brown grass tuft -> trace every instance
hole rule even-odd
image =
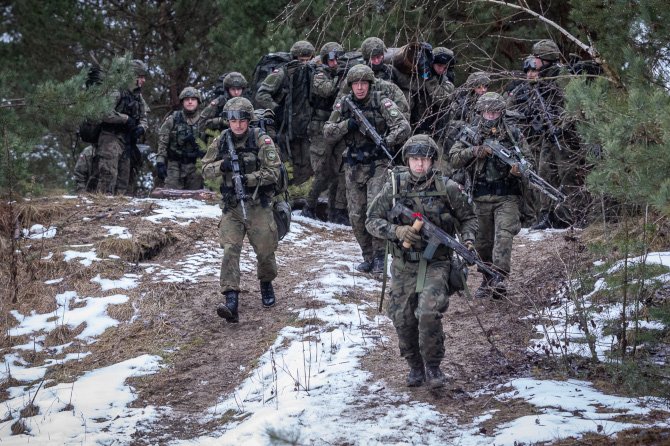
[[[23,418],[26,418],[34,416],[40,413],[40,411],[39,406],[34,405],[33,403],[30,403],[24,407],[20,412],[20,416]]]
[[[156,256],[166,247],[175,241],[175,237],[170,232],[154,231],[145,231],[137,234],[131,239],[122,239],[109,237],[97,244],[96,248],[102,257],[106,257],[110,255],[116,255],[129,262],[136,262],[151,259]]]
[[[19,419],[11,425],[11,431],[12,435],[19,435],[26,434],[30,431],[23,419]]]

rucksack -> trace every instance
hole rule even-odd
[[[278,133],[281,135],[288,135],[291,142],[295,139],[308,137],[308,128],[312,118],[311,89],[314,73],[314,65],[310,63],[306,64],[296,60],[285,65],[286,74],[282,88],[285,94],[280,118],[281,120]]]
[[[292,55],[288,52],[274,52],[262,56],[254,69],[249,89],[251,93],[251,97],[255,97],[256,92],[266,77],[276,69],[283,66],[292,60]]]
[[[272,208],[273,212],[273,216],[278,230],[278,240],[282,240],[286,234],[290,231],[291,215],[291,211],[292,211],[289,197],[288,186],[289,180],[288,173],[284,164],[282,163],[280,167],[280,178],[275,188],[275,195]]]

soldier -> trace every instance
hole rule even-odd
[[[87,186],[91,173],[94,151],[94,146],[90,145],[82,150],[76,163],[74,171],[75,183],[75,191],[78,193],[82,193],[87,191]]]
[[[175,189],[197,190],[203,187],[202,175],[196,170],[196,161],[205,153],[200,150],[197,140],[202,138],[199,131],[200,119],[200,113],[198,108],[202,100],[201,94],[194,87],[185,87],[179,96],[182,109],[174,112],[167,117],[160,128],[157,156],[157,172],[160,179],[165,180],[165,187]]]
[[[97,192],[111,195],[115,194],[124,194],[128,187],[131,171],[131,157],[138,154],[136,145],[137,139],[144,135],[148,127],[147,117],[148,107],[141,94],[141,88],[145,82],[148,71],[147,65],[139,60],[132,60],[131,65],[136,77],[127,89],[122,89],[114,93],[115,106],[113,111],[102,119],[101,131],[95,150],[95,163],[93,183]]]
[[[240,255],[245,234],[253,248],[258,262],[257,276],[259,280],[262,305],[267,308],[275,306],[275,297],[272,282],[278,274],[275,253],[278,243],[278,233],[272,210],[272,204],[275,188],[280,178],[281,159],[272,139],[260,129],[249,126],[254,110],[250,100],[240,97],[230,99],[223,108],[229,127],[218,137],[214,139],[203,159],[203,175],[207,180],[222,177],[222,217],[219,227],[220,243],[224,250],[220,278],[221,293],[225,296],[225,302],[217,306],[217,314],[229,322],[238,323],[238,302],[240,286]],[[236,162],[232,160],[228,145],[228,137],[231,137],[239,162],[240,179],[243,185],[243,196],[238,196],[235,189]]]
[[[439,246],[430,259],[423,258],[428,245],[413,226],[413,221],[403,215],[393,218],[389,215],[397,201],[418,213],[451,235],[459,228],[460,238],[469,249],[473,248],[478,223],[474,210],[461,186],[432,167],[438,153],[437,143],[427,135],[414,135],[402,147],[402,159],[408,167],[394,168],[390,179],[372,202],[367,213],[366,228],[374,236],[386,239],[392,256],[390,297],[387,307],[387,314],[392,320],[397,333],[401,356],[407,361],[410,368],[406,383],[410,387],[421,386],[425,381],[432,389],[445,385],[445,376],[439,367],[445,354],[442,316],[449,306],[449,295],[453,293],[449,283],[451,268],[452,250],[443,245]],[[402,247],[403,242],[410,243],[410,248]]]
[[[349,217],[355,236],[361,248],[364,261],[355,268],[359,271],[364,272],[382,273],[384,263],[384,241],[371,236],[365,229],[365,213],[368,205],[380,190],[384,182],[389,161],[386,156],[372,140],[361,132],[357,121],[342,99],[338,99],[335,104],[329,120],[324,126],[324,136],[335,143],[343,139],[346,146],[344,158],[346,189]],[[352,92],[347,96],[363,113],[367,119],[375,128],[378,134],[383,137],[391,150],[402,143],[409,136],[410,130],[409,124],[393,101],[373,89],[376,80],[372,69],[366,65],[354,65],[347,74],[346,81]]]
[[[517,129],[506,123],[502,118],[505,108],[505,100],[497,93],[487,92],[477,100],[476,109],[480,115],[477,125],[469,128],[470,130],[463,138],[455,142],[449,153],[449,159],[454,169],[465,168],[471,178],[472,192],[479,224],[479,229],[476,247],[483,261],[491,263],[505,276],[509,276],[513,238],[520,230],[520,209],[522,189],[521,174],[517,163],[511,168],[493,155],[490,148],[483,144],[486,139],[496,140],[507,148],[519,143],[520,135]],[[477,298],[501,297],[506,294],[505,282],[493,283],[492,278],[484,274],[482,282],[475,294]]]
[[[455,80],[454,66],[456,59],[453,51],[445,47],[436,47],[432,50],[433,54],[433,59],[432,68],[437,76],[445,76],[450,83],[454,84]]]
[[[265,78],[256,94],[256,103],[261,107],[272,110],[280,121],[277,139],[283,153],[290,158],[293,169],[293,184],[300,185],[309,179],[313,174],[310,161],[308,131],[312,110],[309,99],[314,67],[309,62],[313,58],[315,50],[313,45],[306,41],[296,41],[290,49],[293,60],[284,66],[276,69]]]
[[[242,74],[238,72],[230,72],[224,76],[222,83],[224,92],[210,103],[201,113],[201,131],[207,130],[224,130],[226,120],[223,114],[223,108],[228,100],[234,97],[242,97],[248,86],[248,82]]]
[[[338,67],[338,58],[344,54],[343,46],[336,42],[328,42],[321,48],[320,57],[322,65],[316,68],[311,90],[313,109],[312,120],[309,127],[310,145],[310,158],[314,177],[311,189],[307,198],[307,202],[302,211],[302,215],[309,218],[315,218],[315,211],[318,198],[325,189],[329,188],[328,201],[328,220],[335,223],[344,224],[348,223],[346,203],[344,173],[340,171],[343,145],[330,143],[323,137],[323,126],[329,117],[342,80]]]

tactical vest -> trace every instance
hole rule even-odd
[[[377,160],[386,159],[384,153],[367,137],[358,130],[354,132],[349,132],[345,135],[344,139],[347,149],[345,156],[346,162],[351,165],[362,164],[370,164]],[[353,98],[353,92],[351,96],[354,103],[363,113],[365,117],[375,128],[380,136],[384,136],[389,129],[381,111],[383,95],[378,91],[372,91],[369,95],[368,101],[363,105],[356,102]],[[353,117],[350,110],[345,110],[342,114],[342,120],[346,120]]]
[[[197,122],[193,124],[188,124],[183,111],[179,110],[174,112],[173,117],[173,126],[170,132],[169,144],[167,150],[167,156],[169,160],[181,162],[187,164],[194,163],[198,157],[200,150],[195,140],[198,133],[198,129]]]
[[[120,96],[120,97],[115,107],[115,111],[127,115],[139,123],[143,113],[143,103],[141,99],[141,95],[139,92],[135,93],[128,90],[122,90]],[[103,130],[115,132],[126,132],[133,129],[127,129],[125,124],[115,124],[103,123],[102,128]]]

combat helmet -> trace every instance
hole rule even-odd
[[[560,56],[560,52],[558,46],[554,41],[548,39],[544,39],[535,43],[532,48],[532,54],[537,57],[543,60],[554,62],[558,61]]]
[[[302,57],[313,57],[315,52],[314,46],[310,42],[303,40],[301,40],[296,42],[291,46],[290,51],[291,56],[295,59]]]
[[[254,108],[251,102],[247,98],[241,97],[235,97],[228,100],[223,107],[223,113],[227,120],[247,120],[251,121],[254,116]]]
[[[407,164],[409,157],[417,157],[430,158],[434,160],[437,158],[439,152],[439,148],[437,144],[430,136],[423,134],[419,134],[411,137],[405,142],[401,149],[402,157],[404,163]]]
[[[469,75],[465,83],[468,86],[472,88],[483,85],[488,87],[491,82],[491,78],[487,72],[478,71],[473,73]]]
[[[368,65],[358,64],[350,68],[347,74],[346,79],[347,84],[350,86],[355,82],[360,81],[367,81],[372,85],[375,81],[375,76],[373,70]]]
[[[179,96],[179,100],[181,101],[186,98],[196,98],[200,104],[201,102],[202,104],[202,97],[199,91],[194,88],[194,87],[189,86],[184,88],[181,92]]]
[[[148,68],[147,64],[142,61],[138,59],[134,59],[129,63],[132,68],[135,75],[135,76],[140,77],[144,77],[148,76]]]
[[[223,85],[225,89],[234,88],[241,88],[243,89],[248,87],[248,82],[242,74],[238,72],[231,72],[226,74],[223,80]]]
[[[335,42],[328,42],[321,47],[320,53],[320,57],[323,64],[327,64],[328,60],[339,59],[344,53],[344,49],[339,43]]]
[[[386,48],[383,41],[376,37],[368,37],[362,42],[360,50],[365,61],[369,61],[372,56],[384,55]]]
[[[485,111],[498,112],[503,112],[506,107],[506,103],[502,96],[498,93],[494,92],[487,92],[478,99],[476,103],[476,110],[481,113]]]
[[[436,47],[432,49],[433,59],[433,63],[450,65],[449,64],[455,60],[455,56],[453,51],[445,47]]]

